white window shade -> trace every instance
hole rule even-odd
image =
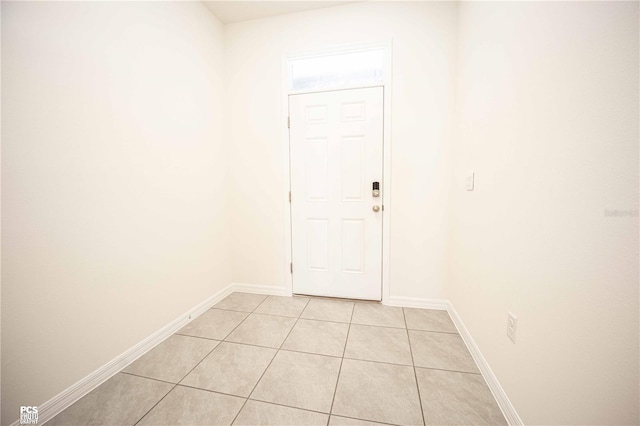
[[[289,89],[293,91],[300,91],[318,89],[327,89],[337,87],[370,85],[383,83],[384,49],[373,49],[369,50],[295,59],[289,60]]]

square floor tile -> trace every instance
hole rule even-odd
[[[301,425],[310,426],[319,425],[326,426],[328,415],[294,408],[286,407],[258,401],[250,400],[247,402],[234,423],[234,425],[239,426],[249,425],[253,426],[257,425],[264,426],[297,426]]]
[[[410,342],[412,350],[415,366],[420,367],[475,373],[480,373],[462,338],[457,334],[442,333],[421,331],[409,330]]]
[[[301,318],[348,323],[351,321],[351,317],[354,305],[354,302],[338,300],[322,299],[312,298],[302,313]]]
[[[179,335],[172,335],[164,341],[123,370],[124,372],[170,382],[177,383],[203,359],[218,345],[218,341]]]
[[[352,324],[349,333],[348,339],[344,356],[348,358],[373,361],[385,362],[398,364],[413,365],[407,332],[405,329],[369,326]]]
[[[155,407],[146,415],[138,425],[204,425],[230,425],[240,410],[245,400],[240,398],[181,386],[177,386]]]
[[[454,333],[458,333],[456,328],[447,311],[445,310],[417,309],[415,308],[403,308],[404,310],[407,326],[408,329],[428,331],[432,331]]]
[[[274,315],[290,317],[294,317],[296,318],[301,314],[308,302],[310,298],[295,296],[291,297],[281,296],[269,296],[255,311],[255,313]]]
[[[119,373],[86,395],[52,419],[46,424],[51,426],[62,425],[66,426],[73,425],[133,425],[172,389],[174,385],[145,378]]]
[[[215,305],[214,308],[219,309],[236,311],[251,312],[261,303],[266,299],[266,295],[238,292],[234,292]]]
[[[507,423],[489,389],[481,375],[437,370],[430,370],[417,368],[416,372],[419,385],[422,404],[426,424],[440,425],[445,424],[474,424],[503,425]]]
[[[267,315],[261,315],[253,313],[242,324],[227,337],[227,341],[275,348],[279,348],[295,323],[297,319]]]
[[[422,423],[422,416],[413,367],[344,359],[337,388],[332,414],[373,421],[388,423],[417,425]]]
[[[266,348],[223,342],[190,373],[180,384],[244,397],[248,397],[275,354],[277,350]]]
[[[327,356],[283,351],[279,351],[255,389],[251,397],[253,399],[281,404],[298,408],[306,409],[328,413],[330,409],[341,363],[341,359]]]
[[[392,327],[401,328],[405,328],[405,323],[402,308],[386,306],[376,303],[356,303],[355,305],[352,319],[352,323],[357,324]]]
[[[343,417],[332,415],[329,422],[329,426],[383,426],[386,424],[374,422]]]
[[[248,316],[248,313],[214,309],[209,309],[177,332],[179,334],[222,340]]]
[[[328,355],[342,357],[344,350],[349,324],[310,320],[299,319],[283,345],[282,349]]]

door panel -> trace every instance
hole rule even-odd
[[[307,248],[307,268],[311,271],[328,271],[328,267],[329,263],[328,259],[329,255],[328,236],[329,229],[327,219],[307,219],[306,250]]]
[[[365,235],[365,222],[361,219],[342,219],[342,237],[341,241],[342,245],[342,273],[364,273],[365,246],[366,242]]]
[[[328,138],[306,138],[306,192],[308,201],[327,201],[328,171]]]
[[[382,246],[382,210],[374,212],[373,205],[382,206],[382,197],[372,197],[372,182],[382,182],[383,158],[383,87],[293,95],[289,96],[290,118],[290,143],[293,286],[294,293],[338,297],[381,300]]]
[[[364,159],[365,139],[361,136],[343,137],[340,145],[341,153],[341,179],[342,201],[364,201],[365,194],[364,193]]]

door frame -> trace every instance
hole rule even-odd
[[[287,54],[282,56],[282,93],[281,102],[282,144],[283,165],[284,171],[283,206],[285,213],[284,229],[285,241],[285,261],[282,267],[286,282],[284,292],[288,295],[293,295],[293,282],[290,267],[292,252],[291,206],[289,200],[289,192],[291,188],[290,157],[290,139],[288,123],[289,111],[289,95],[298,94],[373,87],[371,85],[355,85],[335,87],[323,90],[289,91],[289,71],[288,62],[293,59],[305,57],[321,56],[376,48],[384,50],[384,68],[382,84],[373,85],[383,87],[383,178],[381,183],[382,189],[383,220],[382,241],[382,303],[386,304],[389,300],[390,290],[390,221],[392,209],[391,204],[391,121],[392,77],[392,40],[387,41],[344,45]]]

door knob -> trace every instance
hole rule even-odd
[[[379,212],[380,210],[380,206],[376,205],[375,204],[372,208],[373,211],[375,212]]]

